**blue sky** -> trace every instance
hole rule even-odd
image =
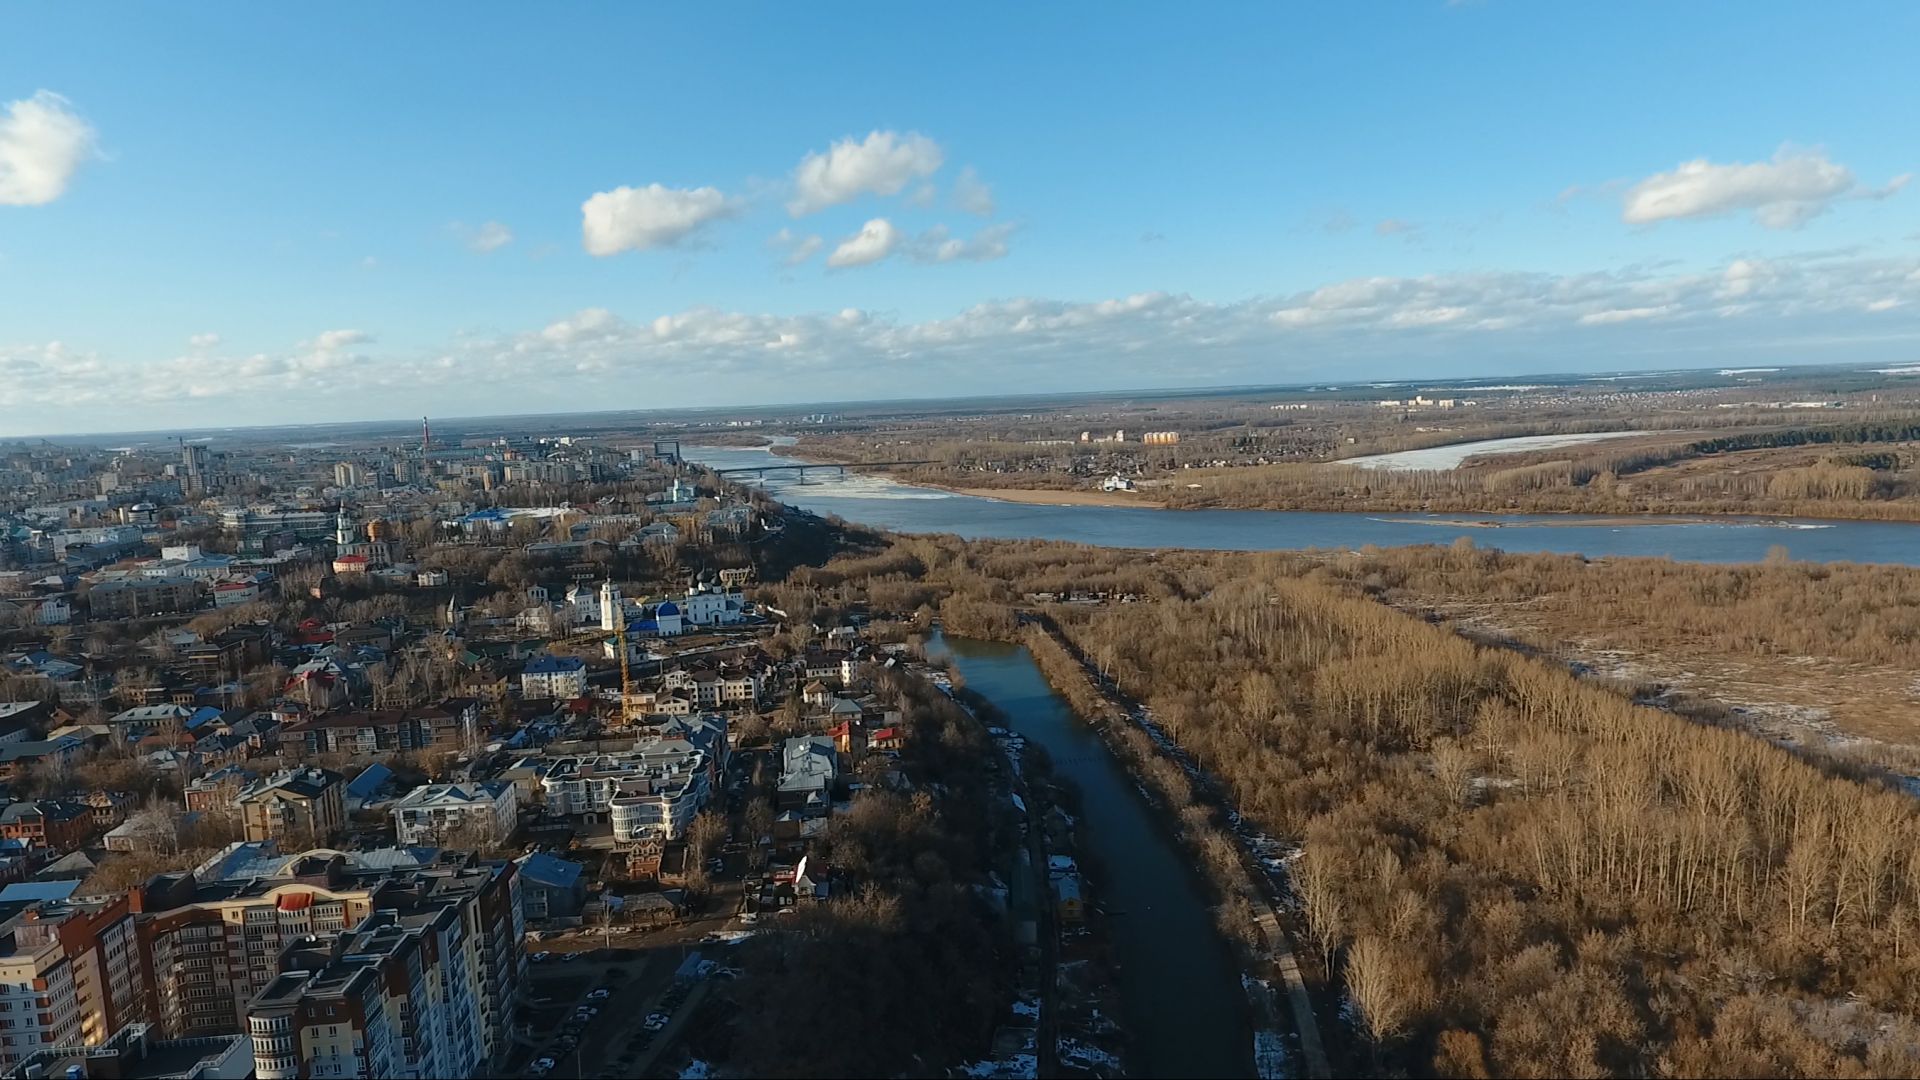
[[[1920,7],[1857,4],[1843,17],[1787,6],[1488,4],[955,7],[502,5],[41,5],[10,8],[0,40],[0,434],[483,413],[1555,370],[1920,360],[1920,205],[1901,179],[1920,167],[1912,120],[1920,103]]]

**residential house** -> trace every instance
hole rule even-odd
[[[586,882],[584,867],[545,852],[537,852],[518,859],[523,905],[527,922],[532,922],[579,916],[586,899]]]
[[[839,766],[837,752],[832,739],[822,736],[789,738],[783,745],[781,773],[776,796],[776,809],[797,811],[812,816],[823,816],[830,810],[832,790],[838,776]]]
[[[186,808],[193,812],[231,815],[237,812],[239,795],[255,780],[255,774],[236,764],[229,764],[206,773],[192,781],[185,787],[184,798]]]
[[[392,770],[383,763],[374,762],[358,774],[347,786],[345,797],[346,810],[350,813],[355,813],[371,805],[383,796],[394,777]]]
[[[66,800],[45,799],[9,803],[0,812],[0,837],[24,842],[31,846],[47,848],[62,853],[83,847],[94,833],[92,808],[83,803]]]
[[[124,710],[109,719],[107,725],[122,738],[142,736],[155,733],[184,733],[195,711],[183,705],[169,703],[138,706]]]
[[[259,600],[262,595],[262,589],[258,582],[250,580],[239,581],[229,580],[216,583],[211,590],[213,605],[216,609],[238,606]]]
[[[283,693],[302,702],[311,709],[319,711],[343,706],[351,700],[353,683],[348,671],[332,658],[320,658],[300,665],[291,672]]]
[[[31,769],[45,765],[55,767],[63,765],[79,754],[84,747],[84,740],[70,736],[62,736],[45,740],[19,741],[0,744],[0,782],[10,783],[16,781]]]

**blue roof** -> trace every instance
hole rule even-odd
[[[190,730],[194,729],[208,722],[219,718],[223,713],[222,709],[210,706],[204,706],[195,710],[186,721],[185,727]]]
[[[527,857],[521,863],[521,873],[530,879],[543,884],[569,889],[578,881],[585,870],[581,865],[564,860],[545,852],[538,852]]]
[[[529,662],[522,671],[527,674],[552,674],[584,670],[585,661],[577,657],[557,657],[550,655],[544,655]]]
[[[681,613],[680,607],[672,601],[664,601],[656,607],[656,615],[660,616],[671,615],[677,615]]]
[[[77,879],[68,880],[12,883],[0,891],[0,903],[34,901],[51,901],[64,899],[72,895],[82,882]]]
[[[346,794],[357,798],[366,799],[376,794],[384,784],[392,778],[393,772],[383,764],[377,762],[370,765],[357,776],[347,785]]]

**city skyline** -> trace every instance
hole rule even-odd
[[[776,10],[605,12],[557,22],[505,8],[342,9],[323,24],[242,8],[17,13],[0,58],[0,436],[338,421],[374,415],[488,415],[1606,370],[1912,361],[1920,320],[1920,213],[1905,185],[1916,164],[1893,123],[1920,86],[1898,59],[1910,8],[1776,34],[1763,14],[1737,24],[1710,10],[1617,7],[1587,12],[1437,3],[1376,20],[1361,11],[1224,11],[1174,26],[1132,10],[1030,12],[1017,32],[962,15],[885,11],[833,26]]]

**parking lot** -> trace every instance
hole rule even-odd
[[[573,939],[543,950],[538,942],[529,948],[530,1004],[525,1018],[532,1038],[513,1059],[520,1075],[539,1077],[624,1077],[640,1075],[678,1038],[685,1023],[703,999],[716,964],[688,958],[701,951],[696,942],[584,948],[585,940]]]

